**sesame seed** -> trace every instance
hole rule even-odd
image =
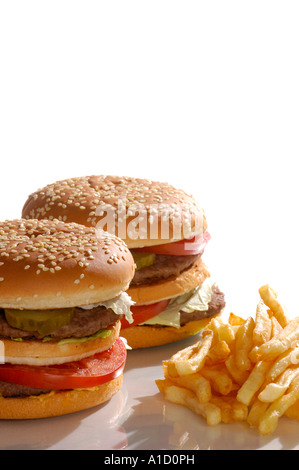
[[[1,267],[5,264],[23,260],[19,267],[23,270],[30,270],[37,275],[48,271],[53,274],[64,269],[63,264],[57,266],[58,263],[76,263],[82,270],[73,283],[78,284],[88,276],[84,271],[89,265],[89,261],[93,261],[99,253],[105,257],[124,246],[123,242],[106,233],[98,237],[93,228],[68,222],[65,229],[62,221],[60,223],[56,217],[52,220],[23,219],[19,220],[0,222],[0,251]],[[108,263],[110,264],[119,262],[122,258],[110,257]],[[84,200],[89,209],[89,200],[88,195],[84,194]],[[90,285],[89,289],[94,289],[95,285]],[[0,283],[5,279],[0,276]],[[41,209],[39,215],[45,214]],[[47,193],[45,200],[49,198]],[[17,269],[17,263],[13,268]],[[53,202],[48,200],[47,204]]]

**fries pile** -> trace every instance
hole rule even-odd
[[[299,420],[299,317],[289,321],[275,291],[270,286],[266,285],[259,289],[261,299],[257,307],[255,321],[251,316],[246,320],[231,313],[227,325],[218,317],[212,319],[202,332],[201,341],[176,353],[167,361],[163,362],[164,380],[156,380],[157,387],[167,400],[187,407],[205,418],[208,425],[215,425],[221,422],[227,423],[245,421],[251,426],[257,427],[262,436],[275,431],[279,417],[285,415]]]

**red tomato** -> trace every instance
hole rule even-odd
[[[134,249],[134,251],[139,252],[143,252],[159,254],[175,255],[179,256],[184,255],[192,255],[199,254],[203,253],[204,249],[211,237],[209,233],[207,232],[199,236],[196,236],[190,239],[186,239],[171,243],[169,243]]]
[[[133,306],[131,307],[131,311],[133,315],[133,323],[130,323],[123,317],[121,321],[121,328],[123,329],[140,324],[153,317],[157,315],[166,308],[170,301],[171,300],[164,300],[151,304],[147,305]]]
[[[126,359],[126,348],[122,340],[119,337],[109,349],[79,361],[67,363],[61,365],[45,366],[34,366],[7,364],[0,364],[0,380],[12,383],[36,388],[59,389],[90,388],[105,383],[119,376],[123,371]]]

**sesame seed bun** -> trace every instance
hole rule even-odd
[[[203,210],[199,207],[193,197],[182,190],[175,188],[168,183],[151,181],[146,179],[127,177],[95,175],[68,179],[56,182],[36,191],[29,196],[23,208],[22,217],[32,219],[51,219],[55,218],[68,222],[75,222],[91,227],[95,227],[106,219],[107,210],[114,210],[115,218],[112,225],[106,229],[124,240],[129,248],[151,246],[191,237],[206,230],[207,224]],[[134,229],[133,222],[140,213],[135,211],[139,204],[145,209],[140,220],[140,227]],[[119,205],[121,200],[125,202],[122,210]],[[182,221],[178,228],[177,224],[178,220]],[[166,229],[165,220],[168,224]],[[156,227],[155,232],[152,227]]]
[[[120,390],[123,379],[123,373],[114,379],[95,388],[82,390],[54,391],[42,395],[26,397],[16,397],[6,398],[0,397],[0,419],[5,419],[12,420],[46,418],[68,414],[92,408],[106,402],[116,394]]]
[[[134,275],[134,262],[130,252],[121,240],[106,232],[100,231],[74,223],[66,223],[55,220],[51,221],[25,220],[19,220],[0,222],[0,308],[27,309],[35,310],[65,308],[90,304],[114,298],[127,289],[130,282]]]

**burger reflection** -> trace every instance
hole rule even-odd
[[[151,450],[167,449],[172,450],[248,450],[270,448],[282,431],[284,435],[292,436],[292,431],[290,427],[290,420],[282,419],[277,431],[270,436],[260,436],[255,429],[250,429],[246,423],[222,424],[215,426],[208,426],[203,418],[182,406],[167,402],[158,394],[151,397],[143,397],[139,399],[139,403],[131,409],[131,413],[127,413],[126,421],[120,420],[126,432],[128,441],[128,448]],[[286,448],[282,440],[281,449]],[[285,442],[290,442],[288,437]]]

